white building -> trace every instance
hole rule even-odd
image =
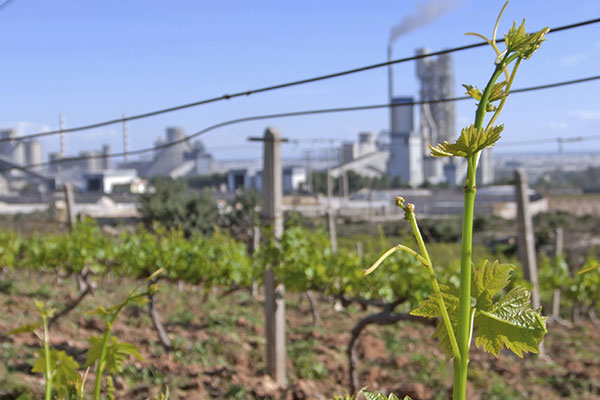
[[[145,186],[142,181],[138,178],[136,169],[118,169],[116,170],[105,170],[97,172],[92,172],[84,173],[85,186],[85,190],[91,192],[95,192],[112,193],[116,186],[127,186],[130,192],[135,193],[140,193],[145,191]]]
[[[241,189],[255,189],[261,191],[262,189],[262,170],[260,170],[249,168],[240,168],[238,169],[232,169],[227,172],[227,180],[228,190],[232,192]],[[282,175],[283,192],[287,194],[303,189],[307,182],[307,172],[305,167],[301,166],[285,166],[282,171],[283,177]]]

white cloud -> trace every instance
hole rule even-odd
[[[576,118],[583,121],[600,121],[600,110],[579,109],[581,110],[573,110],[568,112],[568,115]]]
[[[550,130],[557,131],[563,131],[567,129],[568,125],[566,122],[556,122],[552,121],[548,123],[548,127]]]
[[[585,53],[572,53],[574,54],[570,54],[562,56],[559,60],[560,65],[567,67],[572,67],[582,63],[588,60],[589,56],[589,54]]]
[[[41,132],[45,132],[50,130],[49,125],[45,124],[28,121],[18,121],[14,122],[10,122],[1,127],[0,128],[5,129],[15,129],[18,135],[24,135]]]

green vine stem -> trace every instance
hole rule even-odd
[[[413,256],[419,260],[424,266],[429,266],[429,261],[414,250],[408,247],[401,244],[398,244],[388,250],[378,258],[374,264],[366,270],[363,271],[363,275],[368,275],[378,268],[381,263],[388,257],[395,252],[399,250],[403,251]]]
[[[103,337],[101,352],[98,361],[95,378],[94,391],[94,400],[100,400],[102,378],[106,364],[106,355],[113,325],[123,308],[131,302],[139,298],[143,298],[148,295],[149,292],[145,292],[137,294],[132,294],[135,292],[135,288],[125,301],[121,303],[112,309],[112,312],[104,316],[106,326],[106,330]],[[149,279],[155,277],[158,273],[162,273],[163,268],[154,273]],[[154,287],[149,290],[156,290]]]
[[[466,388],[469,357],[470,339],[472,335],[471,313],[471,277],[473,226],[474,208],[476,193],[476,177],[477,163],[480,152],[467,158],[468,167],[466,182],[464,190],[464,202],[462,232],[460,283],[460,291],[458,311],[458,322],[457,335],[458,346],[461,357],[454,357],[454,378],[453,399],[462,399],[466,398]],[[476,112],[474,127],[478,132],[482,127],[492,90],[499,76],[503,73],[507,55],[505,55],[501,62],[497,65],[483,93]]]
[[[450,342],[455,359],[461,359],[461,355],[456,338],[442,294],[433,269],[432,263],[417,224],[414,212],[414,205],[409,203],[405,205],[405,200],[401,197],[396,198],[396,204],[405,211],[405,219],[411,223],[412,230],[420,250],[421,254],[414,250],[406,246],[399,244],[389,249],[383,254],[378,259],[373,265],[363,272],[364,276],[370,274],[387,258],[396,251],[400,250],[412,255],[424,265],[428,272],[430,280],[438,301],[438,305],[446,328],[448,332]]]
[[[525,31],[524,22],[517,27],[515,23],[505,36],[506,50],[501,52],[497,45],[495,38],[501,16],[506,7],[505,3],[496,22],[491,40],[482,35],[473,33],[468,34],[483,38],[494,50],[496,54],[494,70],[482,93],[477,88],[470,85],[464,85],[469,95],[478,101],[474,124],[464,128],[455,143],[444,142],[430,147],[432,157],[458,157],[465,158],[467,163],[467,172],[464,190],[461,248],[460,279],[458,298],[452,294],[442,294],[434,273],[430,259],[415,218],[413,204],[404,204],[404,199],[398,197],[397,204],[405,210],[405,219],[411,223],[412,230],[419,247],[419,252],[400,245],[390,249],[366,272],[371,272],[387,257],[396,250],[402,250],[413,255],[426,266],[434,292],[413,314],[431,318],[443,317],[438,326],[446,331],[449,343],[444,343],[446,353],[454,358],[454,373],[453,400],[465,400],[469,360],[469,351],[475,324],[484,332],[478,332],[477,341],[482,343],[485,350],[497,356],[499,351],[497,343],[504,344],[520,356],[525,351],[536,351],[535,347],[519,346],[519,340],[524,340],[516,335],[505,332],[489,331],[476,319],[476,312],[483,318],[495,318],[502,323],[504,317],[509,323],[520,318],[521,312],[538,322],[530,324],[527,339],[539,345],[546,331],[543,319],[529,305],[515,304],[518,309],[515,315],[498,318],[492,315],[485,309],[486,305],[477,303],[480,294],[475,294],[476,298],[472,298],[472,252],[474,211],[477,188],[476,184],[478,162],[482,151],[493,146],[499,139],[504,126],[493,126],[504,106],[520,64],[522,60],[529,59],[540,46],[549,28],[530,34]],[[459,304],[457,309],[453,308],[451,317],[445,303],[445,295]],[[504,272],[499,269],[499,274],[509,274],[512,268],[504,266]],[[493,113],[484,129],[484,121],[488,112]],[[503,73],[507,81],[496,83]],[[507,67],[516,60],[511,73]],[[458,326],[455,332],[453,322]],[[497,291],[487,295],[493,296]],[[482,268],[488,268],[486,263]],[[500,101],[497,105],[491,104]]]
[[[438,301],[439,306],[446,329],[448,333],[454,356],[456,360],[461,360],[462,358],[458,344],[442,294],[433,269],[432,263],[425,245],[416,220],[414,212],[414,205],[409,203],[404,207],[405,213],[405,218],[410,222],[415,238],[424,257],[427,261],[427,265],[426,265],[430,280]]]
[[[44,337],[43,341],[44,345],[45,365],[45,377],[46,381],[45,394],[45,400],[51,400],[52,396],[52,378],[51,361],[51,357],[49,345],[48,320],[47,316],[44,314],[42,314],[42,322],[44,330]]]

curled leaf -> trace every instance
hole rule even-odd
[[[533,54],[541,45],[545,41],[544,37],[550,30],[550,28],[546,27],[535,33],[530,34],[525,31],[525,21],[524,19],[518,28],[515,21],[507,34],[505,34],[505,44],[509,53],[516,53],[521,59],[529,59]]]
[[[119,373],[122,371],[123,363],[128,356],[132,356],[142,361],[143,361],[143,358],[137,347],[130,343],[118,341],[115,337],[110,337],[106,344],[106,355],[105,353],[106,371],[109,373]],[[104,344],[102,336],[93,336],[86,339],[90,343],[90,347],[87,353],[85,366],[91,366],[100,358]]]
[[[399,400],[399,399],[396,395],[392,393],[387,398],[384,394],[380,393],[372,393],[365,390],[364,389],[362,393],[363,393],[366,400]],[[405,400],[411,400],[410,396],[406,396],[402,399]]]
[[[8,335],[13,335],[32,332],[36,329],[41,326],[41,323],[37,323],[35,324],[25,324],[21,326],[11,330],[8,333]]]
[[[463,88],[464,86],[466,90],[466,94],[470,96],[479,101],[480,101],[482,97],[482,93],[481,92],[478,88],[471,85],[463,84]]]
[[[488,147],[492,147],[499,138],[503,129],[503,125],[491,127],[485,130],[482,128],[477,130],[473,124],[462,130],[461,134],[455,143],[451,144],[445,141],[439,144],[434,147],[430,146],[432,157],[449,157],[453,156],[464,157],[469,157]]]
[[[50,318],[54,315],[55,311],[55,309],[51,307],[42,301],[36,300],[34,304],[38,310],[38,311],[42,317]]]
[[[504,88],[505,87],[507,83],[506,81],[502,81],[495,84],[492,89],[490,94],[489,101],[491,102],[502,99],[505,95]]]

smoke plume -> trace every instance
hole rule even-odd
[[[398,24],[392,27],[389,40],[389,44],[391,44],[401,36],[419,28],[427,25],[431,23],[460,4],[463,1],[449,0],[425,0],[416,4],[414,14],[409,14]]]

